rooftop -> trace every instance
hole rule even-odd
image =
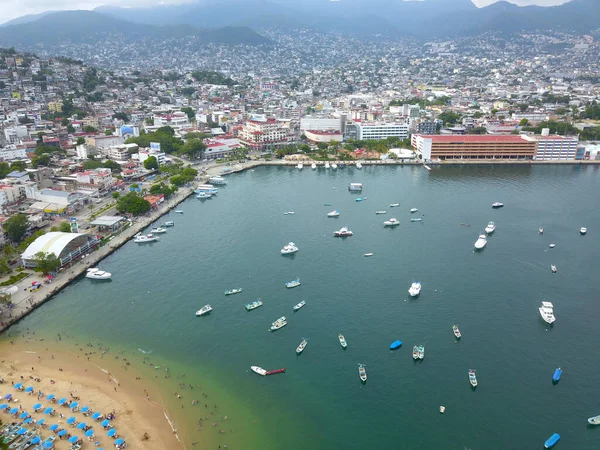
[[[528,140],[519,135],[509,135],[505,136],[493,135],[417,135],[425,138],[432,139],[433,142],[448,143],[496,143],[494,142],[503,143],[522,143]]]
[[[97,218],[92,222],[89,224],[96,226],[107,226],[109,227],[114,225],[120,222],[121,221],[125,220],[125,218],[120,216],[102,216]]]

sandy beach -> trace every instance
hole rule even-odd
[[[45,428],[39,427],[43,440],[54,433],[48,429],[50,425],[56,424],[70,435],[83,439],[85,448],[115,448],[114,441],[100,424],[108,414],[114,414],[115,418],[111,422],[119,437],[125,440],[129,448],[140,448],[155,450],[185,448],[167,420],[163,403],[153,396],[152,385],[133,372],[124,374],[124,370],[117,375],[111,370],[115,364],[125,370],[128,364],[126,358],[90,344],[83,345],[72,351],[57,347],[53,342],[20,341],[0,344],[0,377],[4,377],[4,382],[0,387],[2,395],[12,394],[14,401],[8,403],[10,407],[29,412],[34,420],[45,419]],[[77,401],[80,409],[87,405],[93,412],[99,412],[105,417],[101,420],[95,420],[79,411],[74,412],[67,406],[61,406],[45,398],[52,393],[57,399],[66,398],[68,403]],[[83,422],[94,430],[95,436],[89,440],[84,435],[85,431],[66,423],[70,417],[75,417],[76,423]],[[43,410],[33,413],[33,406],[40,402],[44,408],[53,407],[56,415],[43,414]],[[62,440],[57,438],[55,449],[67,449],[72,448],[64,436]],[[19,420],[2,411],[0,419],[5,424]],[[34,389],[31,394],[15,389],[14,385],[22,382],[24,390],[31,385]]]

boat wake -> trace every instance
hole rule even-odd
[[[153,350],[147,351],[144,350],[140,348],[138,348],[138,352],[139,351],[144,354],[149,354],[153,353]]]

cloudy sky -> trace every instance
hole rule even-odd
[[[168,4],[192,2],[195,0],[0,0],[0,24],[14,18],[28,14],[40,13],[49,10],[63,10],[92,9],[101,5],[130,6],[150,6],[154,4]],[[521,5],[531,5],[550,6],[564,3],[571,0],[508,0],[514,3]],[[486,6],[500,0],[472,0],[477,6]]]

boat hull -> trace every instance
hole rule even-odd
[[[398,340],[395,340],[390,346],[390,350],[394,350],[400,348],[402,344],[402,342]]]
[[[554,433],[544,444],[544,448],[551,448],[560,440],[560,436],[558,433]]]

